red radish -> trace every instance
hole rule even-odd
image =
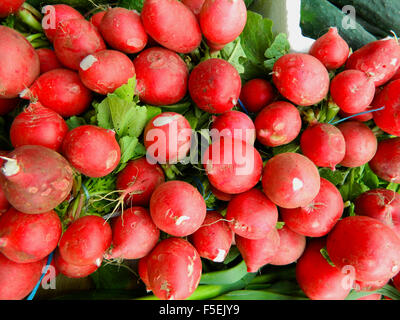
[[[309,54],[315,57],[322,62],[325,67],[329,70],[334,70],[339,68],[343,66],[346,62],[350,53],[350,49],[348,45],[344,39],[340,36],[336,27],[331,27],[328,32],[316,40],[310,49]]]
[[[182,3],[186,5],[194,14],[198,19],[202,7],[205,1],[206,0],[182,0]]]
[[[92,215],[88,215],[77,219],[69,226],[62,236],[59,243],[59,249],[61,257],[69,264],[81,266],[95,265],[99,267],[103,259],[103,256],[106,250],[110,247],[112,239],[112,233],[111,228],[107,222],[101,217]]]
[[[376,88],[386,83],[393,77],[400,65],[400,47],[396,39],[387,38],[381,40],[375,41],[367,44],[352,54],[349,58],[346,64],[346,69],[355,69],[365,73],[374,81]]]
[[[179,1],[175,0],[145,0],[141,14],[142,22],[146,32],[155,40],[164,47],[179,53],[188,53],[194,50],[200,45],[202,37],[200,27],[195,16],[188,7]]]
[[[339,268],[347,266],[354,268],[356,279],[363,281],[376,281],[388,279],[396,275],[400,269],[400,239],[390,227],[375,219],[363,216],[350,216],[339,221],[329,235],[327,242],[327,251],[333,263]]]
[[[354,203],[355,205],[355,212],[357,215],[366,216],[377,219],[393,228],[400,236],[400,196],[398,193],[391,190],[383,189],[374,189],[365,192],[358,197],[357,198]]]
[[[225,193],[217,189],[211,185],[210,188],[213,194],[218,200],[225,201],[229,201],[233,199],[234,195]]]
[[[280,229],[278,229],[279,236],[280,240],[280,244],[277,253],[273,257],[270,262],[270,264],[279,266],[286,265],[290,264],[297,261],[303,253],[306,245],[306,239],[304,236],[297,233],[293,231],[285,225]]]
[[[8,211],[10,208],[10,204],[7,199],[3,190],[2,189],[1,185],[0,187],[0,216],[4,213]]]
[[[136,90],[141,100],[146,103],[154,105],[168,105],[173,104],[179,101],[186,95],[187,89],[188,74],[189,74],[188,68],[180,56],[172,51],[158,47],[154,47],[145,50],[138,55],[133,61],[135,69],[137,82]]]
[[[320,189],[320,178],[318,170],[311,160],[304,156],[296,153],[281,153],[268,160],[264,168],[262,178],[262,183],[263,189],[268,198],[277,205],[283,208],[295,208],[308,205],[317,195]]]
[[[18,98],[13,98],[15,99],[0,99],[0,116],[3,116],[7,114],[16,108],[18,104],[19,100]]]
[[[56,54],[55,53],[52,49],[44,48],[39,48],[41,49],[36,49],[36,51],[39,57],[40,63],[40,74],[42,74],[55,69],[62,68],[62,65],[57,58]]]
[[[271,261],[278,251],[280,243],[279,232],[274,228],[266,234],[264,238],[256,240],[247,239],[239,236],[235,234],[235,240],[237,247],[241,254],[246,264],[247,268],[247,272],[256,272],[262,267],[267,264],[271,262]]]
[[[216,44],[227,44],[237,38],[242,32],[246,24],[247,16],[247,11],[245,2],[242,0],[233,1],[227,0],[213,1],[215,0],[205,0],[199,15],[199,21],[202,32],[206,39]]]
[[[393,135],[400,136],[400,121],[397,115],[400,111],[400,79],[392,82],[385,86],[383,90],[378,94],[374,100],[372,105],[377,108],[385,107],[384,109],[379,111],[374,112],[373,118],[376,125],[381,129],[387,133]]]
[[[151,197],[150,204],[150,213],[153,220],[157,227],[163,231],[173,236],[182,237],[192,234],[200,228],[206,216],[206,205],[203,198],[196,188],[185,181],[169,181],[162,184],[156,188]]]
[[[166,300],[182,300],[188,298],[198,286],[201,277],[202,267],[201,258],[193,246],[186,240],[178,238],[169,238],[160,242],[150,254],[147,260],[147,268],[150,287],[153,292],[159,299]]]
[[[275,100],[276,96],[275,90],[269,81],[262,79],[253,79],[244,84],[241,89],[240,98],[241,101],[249,112],[252,112],[256,113],[266,106],[270,104]]]
[[[16,263],[8,259],[2,254],[0,254],[0,300],[21,300],[24,298],[33,290],[40,278],[42,273],[42,269],[45,265],[46,259],[37,262],[20,264],[21,263]]]
[[[353,122],[355,119],[356,121],[365,122],[366,122],[373,119],[373,112],[368,112],[370,113],[366,113],[355,116],[351,118]],[[354,113],[347,113],[340,110],[339,113],[339,115],[343,118],[349,117],[355,115]],[[371,110],[375,108],[370,106],[365,110],[366,112]]]
[[[62,258],[59,252],[59,250],[57,250],[54,257],[55,264],[57,271],[66,276],[69,278],[83,278],[88,276],[97,270],[99,268],[94,264],[86,265],[82,266],[74,265],[67,262]]]
[[[124,169],[117,175],[116,185],[117,189],[122,191],[121,195],[124,199],[125,203],[128,207],[135,206],[143,206],[147,207],[149,204],[151,195],[158,186],[165,181],[164,173],[161,167],[157,164],[152,164],[147,161],[145,157],[129,161]]]
[[[2,188],[10,204],[16,209],[24,213],[44,213],[52,210],[67,198],[72,188],[73,182],[73,170],[67,161],[55,151],[42,146],[30,146],[20,146],[9,153],[1,169],[0,182]]]
[[[331,82],[330,90],[332,98],[342,111],[349,113],[357,113],[365,111],[372,102],[375,94],[375,86],[373,81],[366,73],[356,70],[346,70],[335,76],[335,77]]]
[[[400,272],[398,275],[393,278],[393,283],[396,288],[400,291]]]
[[[399,67],[395,74],[391,79],[390,81],[392,81],[399,80],[400,78],[400,67]]]
[[[99,28],[100,32],[107,44],[116,50],[129,54],[137,53],[144,49],[148,41],[148,37],[143,27],[139,13],[123,8],[117,7],[108,9],[101,22]]]
[[[146,289],[149,293],[151,291],[150,284],[148,276],[147,262],[149,257],[149,255],[147,255],[139,260],[138,265],[138,273],[141,280],[142,280],[146,287]]]
[[[73,167],[81,173],[87,176],[96,178],[105,176],[112,172],[117,166],[120,160],[121,154],[120,148],[115,138],[115,133],[114,131],[91,125],[82,125],[68,132],[64,139],[62,147],[63,153]]]
[[[213,211],[212,212],[208,212],[201,228],[191,235],[190,240],[198,252],[201,257],[217,262],[223,262],[225,259],[231,247],[233,237],[233,233],[228,224],[220,213]]]
[[[373,291],[378,290],[385,286],[390,280],[391,279],[383,279],[385,280],[375,281],[355,281],[355,287],[357,291]]]
[[[189,123],[183,115],[173,112],[163,112],[150,120],[146,126],[144,132],[144,145],[147,150],[147,159],[154,163],[155,160],[162,164],[169,163],[174,163],[183,160],[186,156],[190,149],[191,143],[192,130]]]
[[[329,263],[322,255],[320,250],[325,247],[326,240],[322,238],[311,240],[307,245],[304,253],[297,263],[296,268],[296,278],[298,283],[305,294],[312,300],[344,300],[350,292],[354,283],[354,275],[346,270],[342,271],[329,264]]]
[[[59,23],[54,40],[54,47],[57,57],[62,64],[68,68],[75,70],[79,69],[80,62],[87,56],[96,52],[106,49],[106,46],[101,36],[96,27],[95,27],[88,21],[80,19],[71,19]]]
[[[68,131],[68,127],[65,121],[59,114],[52,110],[44,107],[39,103],[32,103],[13,120],[10,130],[10,137],[12,145],[16,148],[25,145],[39,145],[58,151],[60,148],[64,138]]]
[[[92,15],[89,21],[96,27],[99,28],[102,20],[107,11],[101,11]]]
[[[369,165],[372,170],[377,176],[386,181],[396,183],[400,183],[400,138],[395,138],[384,140],[379,142],[377,151],[375,155],[369,163]]]
[[[344,137],[340,130],[336,127],[327,123],[318,123],[309,127],[302,133],[300,141],[301,150],[304,155],[314,162],[315,165],[321,167],[328,167],[334,170],[336,165],[340,163],[344,159],[346,150],[346,145]]]
[[[52,42],[56,36],[57,28],[62,22],[73,19],[80,19],[84,20],[84,17],[76,10],[70,6],[65,4],[58,4],[54,5],[48,5],[44,6],[42,10],[45,14],[42,21],[42,26],[44,31],[47,38]]]
[[[188,83],[190,96],[199,108],[210,113],[222,113],[231,110],[237,103],[239,98],[241,87],[241,80],[238,72],[230,63],[222,59],[212,58],[199,63],[191,72]]]
[[[122,85],[127,83],[129,79],[133,78],[135,75],[135,69],[131,60],[124,54],[118,51],[112,50],[103,50],[87,56],[81,61],[79,71],[79,76],[86,87],[95,92],[105,95],[113,92]]]
[[[253,145],[256,137],[255,127],[253,122],[249,116],[242,112],[233,110],[225,112],[214,119],[211,128],[211,133],[212,137],[215,133],[215,138],[225,136],[225,137],[229,136],[235,139],[244,140],[249,144]]]
[[[108,259],[139,259],[147,255],[154,248],[158,241],[160,236],[160,231],[153,222],[148,211],[141,207],[133,207],[123,211],[122,215],[116,218],[112,223],[112,235],[113,233],[112,247],[106,257]]]
[[[2,0],[2,1],[0,4],[0,18],[4,18],[14,13],[16,13],[21,6],[25,1],[26,0]]]
[[[302,124],[300,114],[297,108],[290,103],[279,101],[271,104],[262,109],[258,114],[255,120],[255,124],[257,135],[257,140],[267,146],[274,147],[290,143],[292,141],[299,135]]]
[[[56,248],[62,232],[62,228],[60,219],[56,213],[52,211],[40,214],[25,214],[12,208],[0,216],[0,251],[9,259],[18,263],[29,263],[39,261],[43,259],[47,256]]]
[[[296,53],[289,54],[286,54],[276,61],[273,68],[273,82],[281,94],[296,105],[305,106],[310,106],[318,103],[324,99],[328,94],[330,81],[328,72],[324,65],[316,58],[308,54]]]
[[[258,189],[252,189],[234,197],[229,203],[227,209],[226,219],[229,220],[231,229],[238,235],[245,238],[254,240],[263,239],[267,233],[274,229],[278,221],[278,211],[276,206]]]
[[[342,216],[344,208],[343,200],[339,191],[332,183],[325,179],[321,178],[320,185],[320,190],[317,196],[307,205],[302,207],[290,209],[282,208],[280,212],[285,225],[294,231],[302,235],[312,237],[320,237],[329,233]]]
[[[374,134],[370,128],[362,122],[354,121],[349,121],[341,123],[336,127],[342,132],[344,137],[346,145],[346,150],[344,159],[339,164],[343,166],[352,168],[361,166],[369,162],[374,156],[377,150],[377,140]]]
[[[0,93],[0,99],[7,99],[16,98],[21,91],[30,86],[39,75],[40,71],[40,63],[39,58],[35,50],[29,42],[18,32],[10,28],[4,26],[0,26],[0,43],[2,43],[0,50],[0,72],[1,76]]]
[[[207,176],[211,185],[220,191],[230,194],[237,194],[242,193],[251,189],[259,182],[262,170],[262,160],[258,151],[251,145],[242,140],[233,139],[225,137],[211,144],[206,150],[203,156],[203,165],[206,171]]]
[[[92,95],[89,89],[86,88],[80,79],[77,72],[66,69],[55,69],[41,75],[33,84],[29,89],[21,93],[22,98],[35,100],[37,98],[43,106],[53,110],[64,117],[68,117],[81,114],[89,107],[92,100]]]

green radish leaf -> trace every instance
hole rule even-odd
[[[128,102],[133,102],[137,103],[138,101],[138,95],[137,97],[135,92],[136,86],[136,77],[134,76],[133,78],[129,79],[127,83],[116,89],[113,93],[108,95],[110,97],[114,96],[114,95]]]
[[[334,263],[332,262],[326,249],[327,248],[322,248],[320,251],[321,254],[324,258],[332,267],[336,267]]]
[[[280,33],[275,37],[274,41],[270,47],[265,51],[265,56],[267,59],[264,63],[265,68],[269,70],[272,70],[274,65],[277,60],[286,54],[289,53],[290,49],[290,45],[286,34],[282,33]]]
[[[137,137],[123,136],[119,141],[119,142],[121,149],[121,158],[120,163],[125,163],[132,159],[135,153],[135,149],[138,142],[138,138]]]
[[[68,126],[69,130],[71,130],[80,126],[85,125],[87,124],[85,119],[81,117],[73,116],[66,120],[66,122]]]
[[[200,284],[210,284],[217,285],[226,284],[230,284],[240,280],[247,274],[247,267],[243,259],[238,265],[229,269],[207,273],[203,273],[201,277]]]
[[[329,181],[335,185],[336,186],[343,185],[345,182],[350,170],[342,171],[343,170],[338,170],[332,171],[331,169],[327,168],[320,168],[319,171],[321,177]]]
[[[142,10],[144,2],[144,0],[120,0],[118,4],[118,6],[126,8],[131,10],[135,10],[139,12],[139,14]]]
[[[245,69],[242,62],[246,57],[241,44],[241,38],[239,37],[232,42],[227,44],[220,52],[221,58],[227,61],[235,67],[239,73],[240,74],[244,73]]]
[[[276,225],[276,229],[278,229],[278,230],[283,228],[285,224],[286,223],[282,221],[278,221]]]
[[[162,109],[160,107],[150,106],[146,106],[147,110],[147,113],[146,124],[153,118],[158,115],[162,113]]]
[[[291,152],[295,153],[299,151],[300,149],[300,145],[298,141],[297,140],[288,144],[276,147],[273,148],[273,155],[275,155],[283,153]]]
[[[185,101],[187,102],[182,102],[177,104],[164,106],[160,106],[160,107],[162,110],[162,112],[174,112],[178,113],[183,114],[189,109],[192,104],[190,101]]]

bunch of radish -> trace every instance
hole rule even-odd
[[[353,216],[344,217],[345,204],[338,188],[320,174],[320,168],[335,171],[336,167],[356,168],[367,164],[379,178],[390,183],[400,183],[400,139],[392,136],[400,136],[400,81],[397,77],[400,66],[400,47],[396,39],[388,38],[371,43],[350,54],[350,48],[334,28],[318,39],[308,53],[289,53],[276,60],[271,78],[256,78],[244,83],[232,63],[212,55],[192,68],[181,56],[198,49],[204,37],[210,52],[217,52],[240,36],[246,24],[246,7],[243,0],[207,0],[201,1],[145,0],[142,12],[116,7],[97,13],[88,19],[69,5],[45,6],[42,27],[52,47],[36,50],[20,33],[0,25],[0,110],[6,115],[19,104],[27,105],[14,119],[10,129],[10,140],[14,149],[1,152],[0,195],[0,299],[24,299],[39,281],[49,255],[54,252],[54,265],[58,272],[70,278],[86,277],[97,270],[105,260],[139,260],[139,274],[147,289],[160,299],[187,299],[197,289],[202,273],[202,260],[223,263],[233,246],[237,246],[250,274],[267,265],[281,266],[295,263],[298,284],[309,299],[345,299],[353,288],[365,291],[380,289],[392,280],[399,289],[400,255],[400,195],[388,189],[369,190],[356,198]],[[188,99],[200,110],[212,116],[210,143],[201,155],[201,169],[221,207],[208,208],[202,193],[187,179],[170,179],[163,170],[187,157],[193,142],[191,123],[182,114],[169,110],[148,119],[141,138],[149,156],[132,159],[116,173],[123,153],[114,130],[87,123],[69,130],[66,119],[88,112],[96,97],[112,94],[132,78],[136,78],[136,96],[147,105],[163,107]],[[116,191],[124,210],[109,220],[97,215],[84,215],[65,221],[53,211],[63,203],[74,200],[77,177],[101,178],[116,174]],[[340,124],[303,120],[312,107],[327,100],[341,110],[340,114],[351,119]],[[278,152],[266,159],[266,151],[284,147],[297,140],[300,152]],[[376,134],[365,122],[372,118],[378,128],[392,137],[378,142]],[[0,4],[0,17],[16,11],[7,2]],[[165,140],[160,147],[160,134]]]

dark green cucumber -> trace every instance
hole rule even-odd
[[[343,22],[349,17],[345,14],[333,4],[326,0],[302,0],[301,7],[301,26],[303,35],[316,39],[326,33],[330,27],[337,27],[340,34],[353,50],[357,50],[366,44],[377,40],[377,38],[363,28],[360,24],[356,23],[355,28],[345,29]]]
[[[400,33],[400,0],[329,0],[333,3],[338,6],[352,5],[356,10],[356,14],[361,17],[366,21],[389,33],[392,31],[399,35]]]
[[[356,20],[364,29],[378,38],[384,38],[388,36],[391,36],[390,32],[385,31],[374,25],[365,20],[359,16],[356,16]]]

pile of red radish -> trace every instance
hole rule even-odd
[[[218,51],[241,34],[246,24],[246,7],[243,1],[217,0],[194,1],[146,0],[141,14],[124,8],[110,8],[86,20],[78,11],[67,5],[46,6],[43,28],[54,49],[34,49],[22,35],[7,27],[0,25],[0,112],[7,115],[23,98],[30,103],[14,120],[9,135],[14,150],[1,152],[0,199],[0,299],[24,299],[39,281],[48,256],[54,251],[57,271],[71,278],[83,278],[95,272],[105,259],[139,259],[139,274],[148,289],[161,299],[187,299],[198,287],[202,272],[202,259],[223,263],[232,246],[237,246],[250,272],[256,272],[267,264],[281,266],[297,262],[296,273],[298,283],[309,299],[345,299],[352,289],[375,290],[392,281],[400,289],[400,240],[400,195],[387,189],[368,190],[355,200],[355,216],[343,217],[344,207],[343,198],[335,185],[320,176],[318,168],[357,167],[367,164],[380,179],[393,183],[400,183],[400,138],[393,137],[378,142],[375,133],[363,121],[370,120],[371,114],[376,125],[388,135],[400,136],[400,79],[396,78],[400,65],[400,47],[397,40],[390,38],[373,42],[350,54],[350,49],[334,27],[316,41],[309,53],[289,53],[277,60],[274,66],[272,80],[254,79],[242,85],[239,72],[227,61],[214,57],[200,62],[191,72],[181,56],[198,48],[204,36],[210,49]],[[160,162],[174,163],[186,157],[191,147],[191,128],[187,118],[175,112],[164,112],[149,121],[144,131],[143,143],[149,153],[155,148],[154,131],[164,132],[167,142],[178,137],[178,145],[168,144],[153,154],[157,163],[151,163],[144,157],[130,161],[117,177],[117,188],[125,207],[121,216],[112,218],[110,223],[101,217],[90,215],[77,218],[63,232],[61,221],[54,209],[70,197],[75,174],[95,178],[105,177],[116,169],[121,159],[121,150],[113,130],[85,124],[69,131],[65,118],[82,114],[90,108],[94,96],[112,93],[135,76],[140,101],[157,107],[179,103],[187,94],[198,108],[216,116],[209,128],[218,133],[202,156],[203,167],[216,198],[226,202],[226,213],[208,210],[202,194],[188,182],[177,180],[167,181]],[[336,126],[330,123],[312,123],[305,127],[299,110],[319,103],[329,97],[340,109],[341,114],[349,116],[378,108],[366,117],[355,117]],[[263,162],[261,149],[283,146],[299,139],[301,153],[283,152]],[[239,99],[251,114],[232,109],[238,105]],[[332,81],[329,72],[339,69]],[[161,231],[169,236],[160,241]],[[331,261],[321,254],[325,249]]]

